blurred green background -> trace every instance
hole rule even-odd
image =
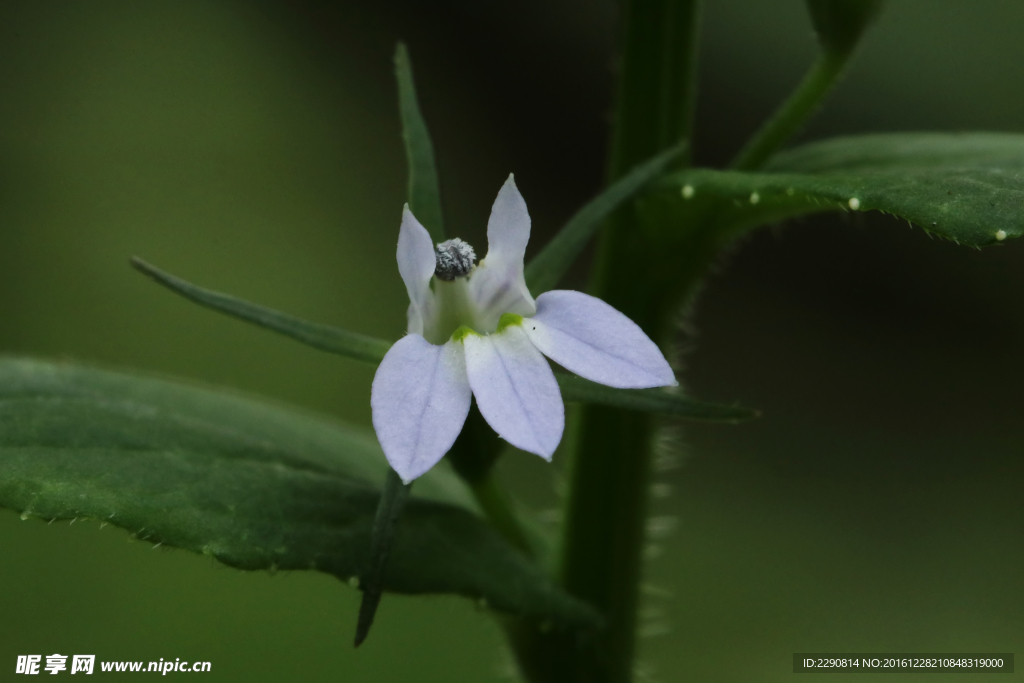
[[[424,109],[438,148],[450,230],[482,248],[489,203],[512,170],[535,218],[534,249],[601,185],[611,90],[616,13],[612,2],[533,0],[515,3],[440,2],[189,1],[57,3],[13,0],[0,4],[0,353],[63,358],[187,377],[246,390],[368,425],[371,368],[314,351],[185,303],[129,270],[133,253],[190,280],[319,321],[392,338],[403,332],[405,297],[393,257],[406,176],[389,61],[397,38],[409,41]],[[875,214],[811,219],[758,233],[737,247],[711,278],[679,343],[688,347],[688,383],[699,398],[742,401],[765,412],[756,425],[686,427],[671,455],[658,461],[641,644],[641,680],[788,680],[794,651],[1024,651],[1024,463],[1024,358],[1024,244],[1010,243],[980,252],[929,239],[921,231]],[[350,647],[358,594],[330,577],[312,573],[244,574],[180,551],[157,550],[95,523],[46,525],[0,510],[0,679],[12,678],[16,654],[93,653],[103,660],[211,660],[210,681],[501,681],[513,671],[495,622],[461,599],[388,597],[370,641],[357,652]],[[1024,6],[1012,0],[893,0],[838,91],[803,138],[879,130],[1024,130]],[[814,39],[800,1],[711,0],[706,4],[696,156],[700,163],[722,164],[793,86],[815,54]],[[523,457],[502,463],[503,476],[535,508],[554,506],[556,478],[540,461]],[[585,263],[571,277],[581,287]]]

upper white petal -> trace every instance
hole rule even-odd
[[[535,304],[526,286],[523,274],[523,262],[531,228],[531,221],[525,201],[515,185],[514,179],[511,174],[500,190],[492,208],[488,224],[488,253],[472,274],[470,281],[473,298],[479,312],[481,331],[491,331],[496,328],[498,320],[503,313],[510,312],[526,316],[532,315],[535,310]]]
[[[424,319],[432,303],[432,293],[429,285],[436,266],[434,246],[428,231],[417,220],[406,205],[404,209],[398,242],[397,259],[400,274],[405,284],[410,301],[408,313],[408,332],[412,334],[422,334]]]
[[[674,373],[658,347],[634,322],[608,304],[594,297],[576,291],[557,290],[546,292],[537,298],[537,315],[523,321],[523,328],[535,346],[547,356],[570,371],[592,381],[618,388],[641,388],[677,385]]]
[[[501,188],[493,204],[488,223],[488,256],[499,253],[511,259],[522,261],[530,235],[531,221],[526,204],[514,181],[514,176],[510,175]]]
[[[442,346],[432,345],[419,335],[409,334],[391,347],[376,371],[371,390],[372,421],[380,444],[392,468],[408,483],[426,472],[444,456],[454,443],[464,424],[471,404],[471,392],[466,373],[466,363],[462,343],[451,341]]]
[[[469,335],[464,338],[466,364],[469,382],[481,413],[494,430],[504,439],[520,449],[537,454],[549,460],[561,439],[564,428],[564,408],[559,389],[548,363],[532,344],[520,326],[513,325],[498,333],[486,336]]]

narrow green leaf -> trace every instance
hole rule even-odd
[[[370,567],[362,587],[363,593],[358,616],[354,645],[357,647],[365,641],[373,622],[383,591],[383,576],[394,540],[397,524],[408,498],[411,484],[404,484],[399,476],[393,469],[389,469],[375,515],[373,528],[371,534]]]
[[[0,359],[0,505],[22,514],[23,519],[92,519],[124,528],[140,540],[207,554],[230,566],[248,570],[320,570],[352,583],[368,573],[371,534],[380,494],[371,482],[381,480],[386,463],[371,433],[329,420],[243,397],[191,385],[76,366],[21,359]],[[585,626],[598,622],[593,610],[565,593],[466,507],[451,501],[463,500],[450,474],[437,467],[421,479],[401,518],[384,577],[384,589],[404,593],[453,593],[479,600],[502,612]]]
[[[137,257],[133,257],[130,264],[141,272],[172,291],[196,303],[293,338],[315,348],[377,365],[383,358],[392,342],[329,326],[314,323],[225,294],[200,287],[159,269]]]
[[[432,143],[417,100],[410,59],[405,45],[399,41],[394,58],[399,95],[399,107],[408,165],[408,206],[427,229],[435,243],[444,242],[444,237],[439,185]],[[354,642],[357,648],[368,635],[381,599],[383,575],[386,568],[398,520],[404,508],[409,489],[394,471],[389,471],[377,511],[371,537],[370,568],[364,583]]]
[[[671,201],[686,219],[711,222],[714,229],[736,231],[798,215],[826,211],[879,210],[905,219],[932,233],[966,245],[982,246],[1022,235],[1024,208],[1024,135],[985,133],[947,134],[910,133],[872,135],[838,138],[802,146],[775,156],[759,174],[699,169],[674,174],[665,181],[663,198]]]
[[[285,335],[319,349],[375,364],[379,363],[391,345],[391,342],[305,321],[228,295],[204,289],[167,273],[135,257],[131,263],[139,270],[173,291],[200,304]],[[565,400],[597,403],[643,411],[670,414],[697,419],[722,420],[740,420],[755,416],[755,412],[745,409],[704,403],[658,390],[621,390],[596,384],[580,378],[564,374],[557,374]]]
[[[736,422],[754,418],[760,415],[757,411],[736,406],[729,406],[700,402],[663,389],[617,389],[598,384],[573,375],[562,373],[555,373],[564,401],[593,403],[631,410],[657,413],[698,420]]]
[[[560,231],[528,265],[524,271],[528,287],[535,297],[555,286],[608,216],[664,171],[671,163],[679,158],[688,147],[684,142],[669,148],[634,168],[577,211]]]
[[[405,44],[400,42],[397,46],[394,59],[399,98],[399,108],[408,166],[408,198],[410,209],[419,221],[425,226],[436,244],[445,240],[438,175],[432,141],[418,103],[410,59]]]

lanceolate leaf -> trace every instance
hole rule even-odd
[[[445,238],[442,216],[439,182],[433,147],[429,132],[419,107],[408,50],[403,43],[398,43],[394,57],[399,99],[399,108],[408,166],[408,197],[410,208],[419,221],[426,227],[435,243],[443,242]]]
[[[296,339],[315,348],[359,360],[376,364],[380,362],[390,347],[391,342],[330,326],[314,323],[222,293],[200,287],[159,269],[137,257],[132,257],[131,264],[139,271],[176,293],[196,303]]]
[[[796,215],[824,211],[878,210],[904,218],[930,232],[969,246],[983,246],[1023,234],[1024,218],[1024,135],[971,133],[963,134],[889,134],[838,138],[803,146],[777,155],[758,173],[731,172],[700,169],[674,174],[665,185],[684,216],[707,221],[721,230],[742,229]]]
[[[205,306],[291,337],[318,349],[378,365],[393,342],[302,320],[229,295],[204,289],[163,271],[135,257],[131,262],[136,268],[176,293]],[[558,374],[558,379],[564,398],[569,401],[592,402],[636,410],[711,420],[741,420],[756,416],[755,412],[748,409],[708,404],[658,390],[624,390],[603,386],[570,375]],[[386,471],[382,467],[380,477]]]
[[[357,648],[365,640],[373,623],[383,590],[383,576],[395,537],[397,523],[407,502],[412,484],[404,484],[396,471],[390,470],[387,475],[377,508],[371,533],[371,546],[368,559],[369,565],[361,587],[363,591],[359,612],[354,643]]]
[[[634,168],[581,208],[560,231],[526,267],[525,276],[528,286],[534,298],[554,287],[582,251],[606,218],[624,202],[632,197],[660,174],[687,149],[687,145],[679,143]]]
[[[0,361],[0,504],[30,519],[92,519],[122,527],[141,540],[208,554],[228,565],[244,569],[316,569],[346,580],[367,575],[372,526],[380,492],[373,485],[383,480],[385,461],[371,434],[330,421],[245,398],[184,384],[67,365],[5,358]],[[465,507],[437,500],[458,498],[438,468],[417,482],[417,497],[410,500],[401,519],[384,576],[386,590],[409,593],[454,593],[484,600],[498,610],[576,624],[593,623],[596,617],[589,608],[560,591],[549,579]]]
[[[564,400],[599,404],[636,411],[651,412],[698,420],[738,422],[758,417],[758,412],[747,408],[699,402],[664,389],[617,389],[598,384],[576,376],[562,373],[555,373]]]

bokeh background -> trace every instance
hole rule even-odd
[[[534,249],[601,185],[611,96],[616,10],[608,0],[397,1],[231,0],[44,2],[0,2],[0,353],[62,358],[186,377],[241,389],[368,425],[371,368],[314,351],[185,303],[132,272],[126,261],[134,253],[190,280],[319,321],[392,338],[403,332],[405,296],[393,259],[406,176],[389,61],[397,38],[410,45],[423,106],[438,148],[450,230],[481,247],[490,202],[512,170],[535,218]],[[754,425],[685,427],[681,457],[662,459],[656,484],[641,644],[641,678],[666,681],[788,680],[794,651],[1024,651],[1024,463],[1024,244],[1015,242],[981,251],[959,248],[880,215],[815,218],[761,231],[737,246],[710,280],[691,318],[687,381],[698,398],[741,401],[765,412]],[[358,593],[324,574],[243,574],[186,552],[157,549],[94,523],[44,525],[0,510],[0,680],[9,679],[18,653],[94,653],[104,660],[211,660],[210,681],[503,681],[512,676],[495,621],[460,598],[388,597],[365,647],[350,648]],[[892,0],[842,84],[803,138],[867,131],[977,129],[1024,132],[1024,6],[1013,0]],[[800,0],[709,0],[705,7],[696,157],[703,164],[722,164],[791,88],[815,55],[814,38]],[[552,507],[557,477],[539,462],[521,458],[502,463],[504,477],[534,508]],[[586,262],[571,275],[581,286]]]

